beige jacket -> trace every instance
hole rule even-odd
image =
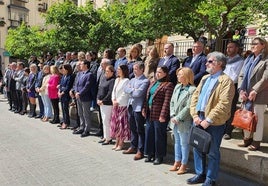
[[[212,120],[212,124],[210,125],[223,125],[230,117],[231,108],[232,102],[234,96],[235,90],[233,82],[226,74],[222,73],[219,77],[218,81],[213,89],[208,101],[207,105],[205,109],[205,117],[208,118]],[[205,81],[210,75],[205,75],[201,80],[201,81],[197,88],[192,97],[190,108],[190,112],[193,118],[197,117],[198,115],[198,110],[197,112],[196,107],[198,100],[199,96],[201,92],[202,87]]]

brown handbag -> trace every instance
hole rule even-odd
[[[255,132],[256,130],[257,121],[257,117],[255,113],[252,111],[247,110],[244,108],[244,104],[242,102],[241,107],[241,108],[236,111],[234,115],[233,122],[232,120],[232,125],[239,128],[247,130],[251,132]]]

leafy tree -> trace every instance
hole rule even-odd
[[[18,57],[16,58],[26,59],[33,53],[38,51],[42,51],[42,47],[40,44],[43,39],[42,38],[42,33],[41,33],[39,28],[37,27],[30,27],[22,23],[22,25],[16,29],[9,29],[7,38],[6,39],[5,47],[12,55],[13,56]]]

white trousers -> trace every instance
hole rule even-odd
[[[103,127],[103,133],[104,139],[109,140],[111,139],[110,134],[110,125],[112,110],[112,105],[100,105],[101,117],[102,117]]]
[[[266,105],[260,104],[254,104],[254,111],[257,116],[258,120],[256,130],[257,131],[253,133],[253,140],[256,141],[262,141],[263,136],[264,124],[264,114],[266,107]],[[246,138],[250,138],[251,136],[251,132],[247,131],[248,130],[244,130],[244,137]]]

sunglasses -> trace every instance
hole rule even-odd
[[[216,60],[208,60],[207,63],[212,63]]]

